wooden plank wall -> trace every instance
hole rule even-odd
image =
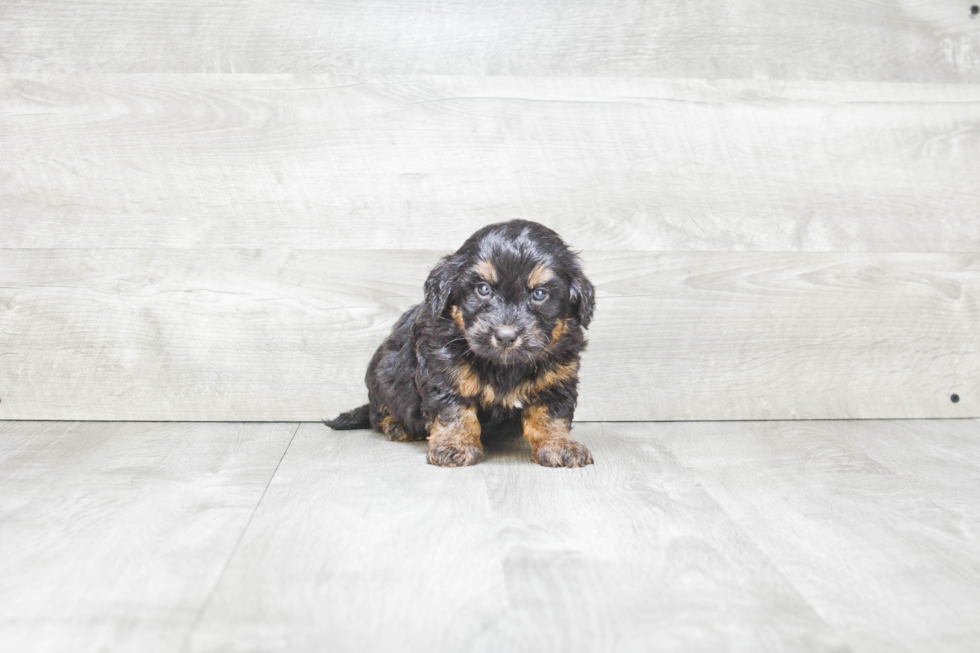
[[[365,363],[399,313],[421,298],[421,284],[434,261],[483,224],[519,217],[548,223],[582,251],[600,299],[583,368],[580,420],[627,420],[914,417],[980,417],[980,25],[967,4],[945,0],[670,3],[537,0],[493,3],[401,2],[107,2],[5,2],[0,9],[0,419],[314,420],[363,402]]]

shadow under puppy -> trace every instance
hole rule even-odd
[[[594,311],[594,288],[582,271],[580,263],[557,233],[535,222],[518,220],[486,226],[473,234],[458,251],[440,260],[424,284],[424,301],[405,312],[371,360],[366,377],[370,403],[324,423],[334,429],[375,428],[394,441],[429,439],[428,462],[448,467],[474,465],[482,459],[481,426],[519,417],[537,463],[553,467],[578,467],[593,463],[589,450],[569,435],[576,402],[580,354],[587,344],[582,330],[588,327]]]

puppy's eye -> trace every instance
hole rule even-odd
[[[540,302],[547,298],[548,294],[544,289],[538,288],[533,291],[532,296],[532,300]]]
[[[482,297],[487,297],[491,294],[492,290],[489,284],[485,283],[480,283],[476,288],[477,294]]]

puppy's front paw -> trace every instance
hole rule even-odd
[[[481,447],[469,446],[437,445],[429,449],[428,456],[428,463],[439,466],[448,467],[457,467],[474,465],[480,462],[483,457],[483,451]]]
[[[585,446],[571,439],[556,438],[542,442],[533,452],[535,461],[542,466],[553,467],[583,467],[594,462],[590,452]]]

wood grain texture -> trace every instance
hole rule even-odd
[[[290,424],[0,423],[0,622],[0,649],[7,651],[162,651],[178,651],[209,596],[298,426]]]
[[[505,589],[494,539],[486,487],[480,467],[461,469],[462,474],[446,474],[425,462],[426,442],[404,443],[402,447],[362,431],[333,433],[321,424],[303,424],[294,439],[289,462],[284,459],[262,503],[267,508],[255,516],[245,537],[189,642],[188,650],[314,651],[329,643],[330,650],[462,650],[506,606]]]
[[[970,420],[934,422],[854,422],[683,424],[663,425],[656,438],[700,483],[816,611],[856,651],[975,651],[980,641],[980,627],[975,617],[980,611],[980,524],[976,480],[980,475],[980,423]],[[624,426],[629,433],[649,435],[649,428]]]
[[[889,254],[663,254],[607,254],[590,259],[588,270],[600,283],[599,311],[591,347],[583,365],[580,419],[678,420],[699,419],[822,419],[978,416],[980,389],[980,261],[975,255]]]
[[[487,223],[520,217],[544,222],[579,248],[657,251],[980,251],[979,189],[975,161],[980,145],[980,85],[953,85],[571,78],[230,75],[45,75],[0,76],[0,247],[288,247],[300,249],[455,249],[469,234]]]
[[[488,443],[487,458],[477,467],[446,470],[425,464],[425,443],[392,443],[366,432],[333,433],[316,424],[302,425],[189,643],[188,651],[353,651],[376,650],[432,651],[761,650],[841,650],[841,641],[673,458],[645,437],[620,437],[602,425],[584,425],[575,432],[594,451],[598,464],[579,470],[550,470],[533,464],[524,440],[504,437]]]
[[[355,252],[298,250],[0,250],[0,419],[319,420],[367,401],[362,379],[370,357],[402,311],[421,300],[423,280],[442,252]],[[787,419],[905,417],[967,417],[980,415],[980,259],[976,254],[652,253],[587,252],[584,266],[598,288],[598,307],[581,373],[578,420]]]
[[[144,72],[179,73],[350,73],[622,76],[980,82],[980,25],[970,17],[970,3],[957,0],[887,0],[880,2],[823,1],[725,0],[709,3],[651,3],[640,0],[617,0],[598,5],[580,0],[513,0],[490,3],[454,3],[443,0],[350,2],[272,1],[268,0],[196,2],[185,0],[132,3],[120,0],[94,2],[7,0],[0,11],[0,70],[19,73]]]
[[[980,641],[980,551],[977,477],[980,473],[980,421],[976,420],[580,424],[574,434],[595,453],[596,465],[576,470],[545,469],[532,463],[528,445],[513,431],[486,435],[486,460],[474,468],[442,469],[425,464],[425,443],[392,443],[369,431],[334,433],[319,424],[290,424],[0,423],[0,649],[22,651],[423,651],[720,651],[974,651]]]

